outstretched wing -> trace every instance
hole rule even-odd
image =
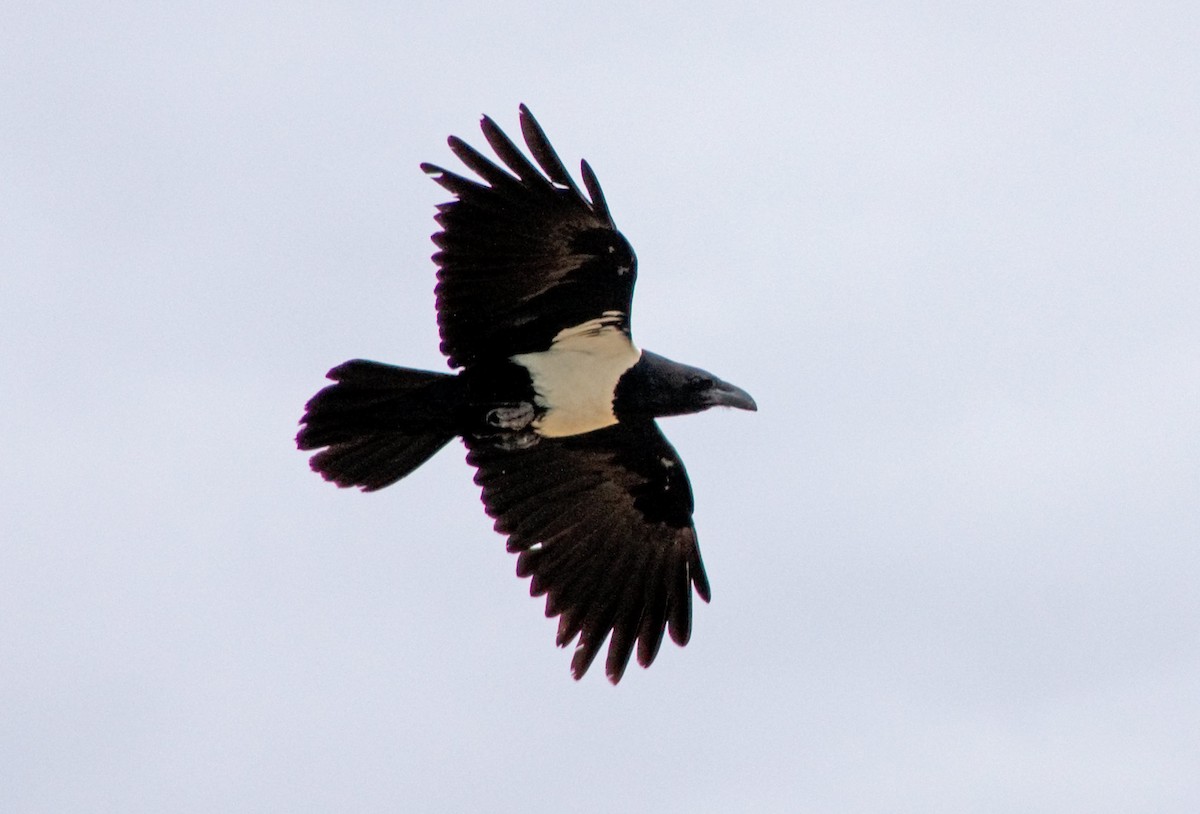
[[[483,183],[427,163],[421,167],[457,199],[439,206],[436,219],[442,230],[432,236],[440,250],[432,256],[439,268],[436,292],[441,348],[452,368],[547,349],[560,331],[603,317],[629,334],[629,316],[637,263],[631,246],[615,227],[595,175],[585,160],[580,167],[589,199],[581,193],[527,107],[520,106],[521,130],[537,166],[530,162],[489,117],[483,117],[480,128],[507,171],[458,138],[449,137],[450,149]]]
[[[508,536],[508,550],[519,553],[517,574],[531,577],[531,595],[546,595],[546,616],[560,616],[557,641],[560,647],[579,637],[571,665],[575,679],[583,676],[611,631],[605,672],[613,683],[620,681],[636,642],[638,662],[647,667],[657,655],[665,630],[682,647],[690,638],[692,588],[707,603],[710,593],[692,522],[693,501],[687,476],[680,458],[654,422],[617,425],[585,434],[561,438],[544,438],[526,449],[504,450],[482,440],[468,439],[468,462],[478,468],[475,480],[496,530]]]

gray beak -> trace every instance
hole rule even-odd
[[[707,394],[710,406],[726,406],[751,411],[757,411],[757,406],[755,400],[745,390],[723,381],[717,380]]]

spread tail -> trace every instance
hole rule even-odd
[[[312,469],[341,487],[358,486],[364,491],[380,490],[411,473],[455,437],[451,422],[458,382],[454,375],[392,366],[364,360],[350,360],[329,371],[327,377],[335,382],[321,390],[307,404],[296,441],[299,450],[321,450],[309,459]]]

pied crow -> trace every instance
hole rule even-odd
[[[635,347],[629,322],[637,265],[632,247],[616,228],[595,175],[586,161],[581,162],[584,196],[527,108],[520,106],[520,127],[536,167],[488,116],[481,119],[482,132],[503,168],[457,137],[448,139],[450,149],[479,180],[424,163],[421,168],[454,197],[438,207],[436,308],[442,349],[454,374],[438,373],[360,360],[348,361],[327,373],[332,382],[308,401],[296,444],[312,451],[311,468],[339,486],[378,490],[405,477],[455,437],[462,438],[487,512],[517,557],[517,575],[531,578],[530,594],[546,597],[546,616],[559,616],[557,644],[564,647],[578,637],[570,669],[580,679],[608,638],[606,674],[614,684],[620,680],[636,645],[638,662],[647,667],[657,655],[665,630],[681,646],[690,638],[692,590],[707,603],[710,591],[692,523],[693,497],[683,463],[656,423],[656,418],[698,412],[717,405],[757,410],[750,394],[706,372]]]

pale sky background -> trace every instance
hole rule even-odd
[[[71,4],[11,2],[0,15],[0,812],[25,812],[1200,812],[1200,7],[1191,2],[789,3],[732,9],[734,4],[344,3]],[[358,356],[442,370],[433,311],[432,209],[445,195],[417,169],[419,161],[454,162],[443,140],[452,132],[480,145],[480,113],[515,133],[518,103],[529,103],[569,167],[588,157],[641,264],[634,333],[641,346],[709,369],[755,394],[759,414],[723,411],[663,422],[692,476],[713,604],[697,607],[693,642],[610,687],[597,667],[580,683],[483,510],[457,443],[403,483],[373,495],[338,490],[313,475],[292,441],[302,406],[334,364]]]

